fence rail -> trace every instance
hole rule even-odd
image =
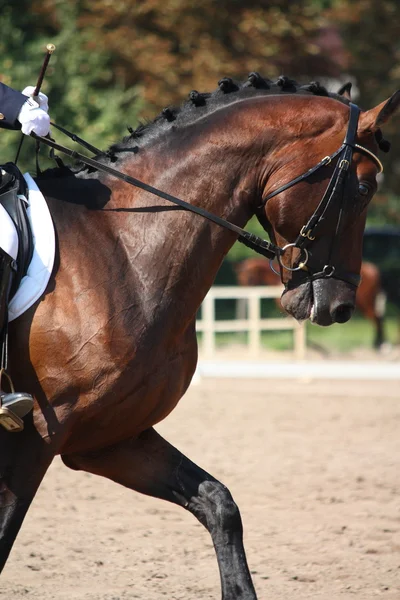
[[[261,335],[262,331],[271,330],[292,330],[294,341],[294,354],[296,359],[301,360],[305,358],[306,340],[305,327],[290,317],[270,318],[265,319],[261,318],[261,300],[267,298],[280,298],[282,291],[282,286],[233,287],[223,286],[213,286],[202,303],[202,317],[197,320],[196,329],[202,333],[201,353],[203,358],[208,359],[215,356],[216,348],[216,333],[223,332],[248,332],[248,353],[254,357],[262,350]],[[246,300],[248,309],[246,318],[230,320],[215,320],[215,300],[226,299]]]

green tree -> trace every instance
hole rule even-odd
[[[320,29],[327,24],[319,6],[309,0],[300,0],[295,3],[290,0],[219,0],[205,0],[199,4],[188,0],[144,0],[137,2],[122,0],[112,3],[107,0],[83,0],[81,4],[80,21],[87,31],[102,31],[101,40],[96,40],[108,49],[116,69],[127,87],[139,85],[149,117],[168,104],[181,102],[192,88],[204,91],[215,89],[219,79],[224,76],[244,78],[249,71],[257,70],[270,77],[275,77],[283,73],[296,77],[306,76],[338,75],[341,69],[335,57],[319,44]]]
[[[400,38],[399,34],[400,4],[397,0],[353,0],[349,3],[345,0],[336,0],[329,14],[330,18],[339,28],[349,55],[349,72],[355,79],[359,94],[357,101],[363,108],[368,109],[375,106],[390,97],[400,86]],[[380,192],[376,195],[370,213],[370,220],[377,222],[400,225],[400,140],[399,117],[397,116],[384,130],[384,135],[392,144],[390,152],[383,158],[385,165],[384,177]]]
[[[331,77],[343,80],[343,71],[354,77],[360,92],[360,104],[368,109],[388,97],[398,88],[400,48],[398,33],[400,6],[396,0],[299,0],[295,3],[290,0],[206,0],[198,4],[188,0],[117,0],[43,0],[39,4],[29,0],[9,1],[2,7],[2,35],[0,41],[0,80],[18,89],[35,83],[47,42],[57,45],[42,90],[49,95],[51,118],[102,149],[124,136],[127,125],[136,126],[139,117],[153,118],[164,106],[181,102],[192,88],[207,91],[215,89],[218,80],[225,75],[242,78],[255,69],[272,78],[284,73],[300,80]],[[394,123],[386,136],[394,143],[387,159],[384,185],[373,208],[373,218],[400,222],[398,196],[400,172],[399,153],[400,137]],[[13,160],[20,137],[18,133],[1,131],[0,161]],[[26,140],[20,166],[34,168],[33,141]],[[342,35],[344,47],[336,32]],[[57,140],[64,140],[57,132]]]
[[[50,112],[53,121],[71,130],[102,149],[106,148],[125,134],[127,125],[135,123],[142,104],[134,87],[127,88],[114,71],[111,56],[97,41],[93,42],[94,30],[87,30],[79,23],[81,3],[57,1],[35,7],[34,3],[24,0],[23,4],[13,3],[7,6],[2,15],[4,33],[0,41],[0,80],[17,89],[22,89],[27,85],[35,85],[44,56],[46,43],[51,42],[56,45],[56,50],[51,59],[42,88],[43,92],[49,96]],[[14,160],[21,133],[1,131],[0,162]],[[25,168],[33,169],[34,160],[34,140],[27,140],[24,144],[20,164]]]

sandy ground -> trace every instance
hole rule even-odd
[[[167,439],[228,486],[241,509],[247,553],[259,599],[369,600],[373,599],[400,600],[400,382],[302,382],[209,380],[192,387],[175,411],[157,428]],[[185,510],[151,498],[144,497],[97,477],[68,470],[57,458],[49,470],[24,523],[0,582],[0,599],[81,600],[199,600],[220,598],[219,575],[209,535]]]

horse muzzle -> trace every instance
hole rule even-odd
[[[313,323],[322,326],[327,326],[337,323],[346,323],[351,317],[355,307],[356,287],[350,283],[337,279],[331,278],[321,279],[323,278],[312,281],[307,281],[284,291],[281,300],[281,304],[285,311],[299,321],[303,321],[308,319]]]
[[[312,282],[313,300],[313,304],[310,316],[310,321],[322,326],[328,326],[337,323],[345,323],[350,319],[354,311],[355,307],[356,287],[342,280],[330,278],[331,279],[318,279]]]

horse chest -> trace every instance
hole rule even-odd
[[[108,445],[124,437],[137,435],[163,419],[171,412],[188,387],[197,363],[197,344],[193,327],[168,343],[162,335],[145,335],[136,339],[129,328],[112,327],[92,322],[82,334],[82,324],[59,341],[59,354],[43,356],[43,345],[32,348],[32,357],[40,383],[39,394],[45,394],[47,401],[35,413],[35,423],[40,434],[46,436],[49,428],[48,415],[54,412],[56,425],[63,442],[60,452],[79,452],[96,447],[106,439]],[[46,411],[47,402],[52,405]]]

